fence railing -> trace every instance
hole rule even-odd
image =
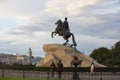
[[[14,70],[0,69],[0,77],[8,77],[23,78],[36,78],[41,79],[48,80],[52,78],[56,79],[57,80],[58,80],[58,73],[57,70],[54,74],[54,77],[51,77],[51,73],[48,69],[48,71],[40,71],[26,70]],[[79,76],[81,80],[120,80],[120,71],[109,71],[103,72],[105,71],[99,71],[95,72],[95,74],[94,75],[90,75],[88,71],[78,71],[77,73]],[[62,79],[60,80],[73,80],[73,73],[75,72],[69,71],[63,71],[62,74]]]

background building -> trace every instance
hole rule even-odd
[[[0,53],[0,64],[6,64],[11,65],[15,64],[26,65],[34,65],[38,63],[42,58],[43,57],[36,57],[32,56],[32,51],[30,47],[28,50],[28,51],[27,55],[11,54]]]

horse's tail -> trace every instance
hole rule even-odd
[[[75,40],[74,34],[72,33],[71,32],[73,43],[73,45],[75,48],[76,49],[77,44]]]

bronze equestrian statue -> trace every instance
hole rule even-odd
[[[65,17],[65,19],[64,23],[59,19],[55,24],[58,26],[54,29],[56,30],[51,33],[51,37],[53,38],[53,35],[59,34],[58,35],[63,37],[66,41],[63,45],[67,45],[69,40],[68,40],[72,35],[72,42],[74,43],[69,45],[74,48],[76,50],[77,43],[76,45],[74,34],[70,32],[69,25],[67,21],[67,17]]]

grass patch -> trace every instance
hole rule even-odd
[[[28,78],[23,78],[25,79],[21,78],[12,78],[4,77],[0,77],[0,80],[48,80],[46,79],[40,79]],[[57,80],[59,79],[49,78],[51,79],[47,79],[50,80]],[[64,80],[63,78],[62,80]]]
[[[0,80],[46,80],[44,79],[40,79],[28,78],[23,78],[25,79],[21,78],[12,78],[4,77],[0,77]]]

